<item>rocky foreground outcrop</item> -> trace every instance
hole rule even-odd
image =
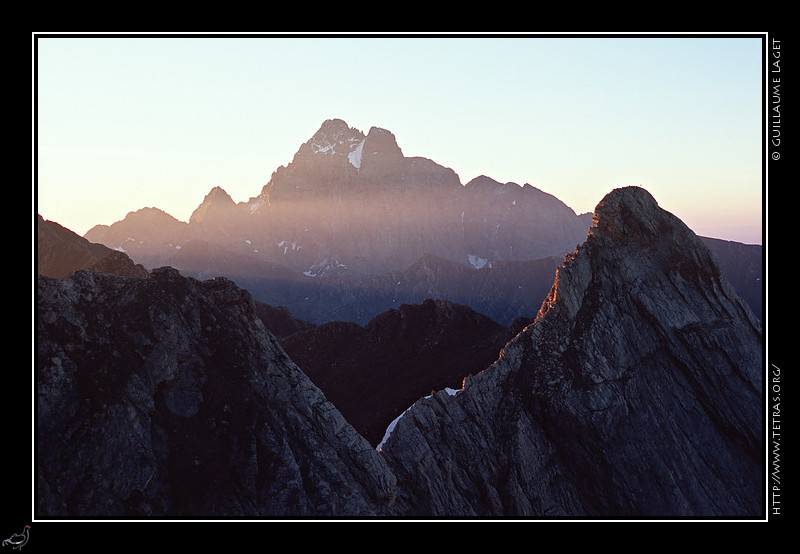
[[[536,320],[506,346],[495,365],[464,381],[464,389],[454,396],[443,392],[418,402],[403,416],[381,449],[398,479],[397,513],[450,516],[754,516],[762,513],[762,331],[758,321],[724,279],[708,249],[682,222],[660,208],[645,190],[633,187],[613,191],[597,207],[588,240],[559,267],[554,285]]]
[[[587,241],[565,260],[536,319],[507,344],[494,364],[464,381],[462,390],[453,395],[443,391],[412,404],[377,451],[345,419],[289,357],[259,319],[252,297],[226,278],[199,282],[164,267],[141,279],[80,270],[67,280],[38,277],[36,323],[36,516],[41,517],[391,516],[396,517],[590,516],[603,517],[757,516],[762,513],[762,330],[758,320],[725,280],[708,248],[678,219],[661,209],[645,190],[633,187],[614,190],[598,205]]]
[[[250,295],[225,278],[202,282],[182,277],[174,269],[160,269],[145,280],[78,270],[69,281],[38,277],[37,348],[36,513],[41,517],[78,516],[292,516],[375,515],[393,498],[394,478],[375,449],[353,429],[287,356],[261,323]]]

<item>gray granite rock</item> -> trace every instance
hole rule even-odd
[[[257,316],[251,296],[225,278],[202,282],[180,276],[174,269],[158,269],[147,279],[134,279],[79,270],[69,281],[39,277],[37,305],[37,427],[36,431],[37,513],[40,517],[79,516],[99,517],[332,516],[376,515],[393,499],[395,481],[380,455],[349,424],[287,356]]]
[[[612,191],[597,207],[588,239],[559,267],[555,283],[536,320],[506,346],[496,364],[465,381],[463,390],[452,396],[442,391],[411,406],[381,448],[399,481],[395,513],[431,516],[574,516],[612,517],[751,516],[762,513],[762,330],[759,322],[727,283],[705,245],[680,220],[659,208],[649,193],[635,186]]]

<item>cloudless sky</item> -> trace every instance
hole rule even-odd
[[[288,38],[266,37],[165,38],[154,35],[143,38],[39,37],[36,42],[38,179],[35,190],[38,213],[81,234],[96,224],[110,224],[141,208],[154,205],[185,222],[213,186],[221,185],[238,203],[258,194],[274,170],[289,163],[300,145],[309,139],[326,119],[339,118],[366,133],[372,125],[390,130],[406,156],[423,156],[454,170],[464,184],[482,174],[501,182],[529,183],[559,198],[578,213],[590,211],[613,188],[634,183],[649,189],[661,206],[681,218],[698,234],[760,244],[762,224],[762,37],[561,37]]]

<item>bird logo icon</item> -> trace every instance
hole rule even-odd
[[[20,549],[27,543],[29,536],[29,532],[30,526],[26,525],[22,533],[18,534],[14,534],[8,538],[3,541],[3,546],[10,546],[15,549]]]

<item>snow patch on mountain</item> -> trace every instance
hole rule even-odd
[[[387,426],[387,428],[383,437],[379,444],[376,446],[376,450],[381,451],[382,448],[395,428],[400,419],[405,415],[412,409],[413,409],[414,405],[413,404],[405,410]],[[454,389],[447,387],[443,390],[450,396],[454,396],[463,389]],[[431,398],[432,394],[424,397],[424,399]]]
[[[336,259],[330,260],[326,258],[321,261],[314,264],[307,270],[302,273],[309,277],[320,277],[333,270],[339,270],[347,268],[346,264],[341,263]]]
[[[365,139],[363,135],[354,129],[350,129],[344,121],[338,120],[330,120],[325,122],[318,132],[312,138],[309,145],[313,154],[336,155],[346,155],[350,163],[356,168],[360,168],[363,145]]]
[[[258,197],[251,199],[248,204],[249,204],[249,209],[250,213],[252,213],[256,211],[262,204],[263,203],[263,199],[259,197]]]
[[[320,144],[314,143],[310,146],[312,146],[312,150],[314,154],[322,154],[333,153],[336,145],[335,143]]]
[[[275,244],[279,249],[282,248],[283,250],[283,254],[286,254],[289,250],[294,251],[300,250],[303,247],[299,245],[294,241],[282,240]]]
[[[471,266],[476,269],[481,269],[489,264],[490,268],[489,260],[473,254],[468,254],[468,259]]]
[[[363,151],[365,140],[361,140],[354,150],[351,151],[348,155],[348,160],[356,169],[360,169]]]

